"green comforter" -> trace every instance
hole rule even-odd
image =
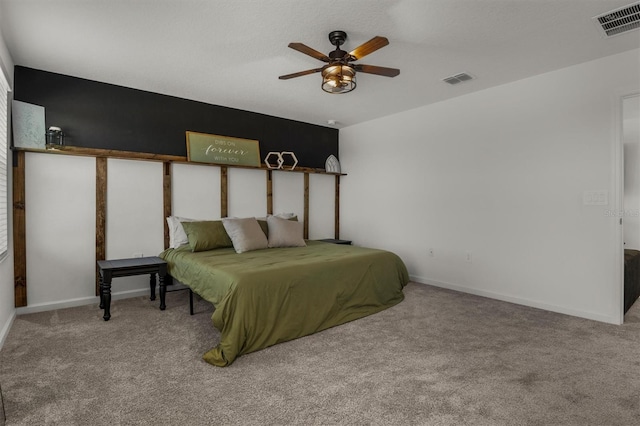
[[[404,297],[402,289],[408,282],[408,271],[398,255],[386,251],[312,241],[305,247],[266,249],[238,254],[231,248],[192,253],[188,246],[166,250],[159,256],[167,261],[169,273],[216,307],[212,317],[214,326],[221,331],[220,344],[203,355],[205,361],[218,366],[228,366],[238,356],[282,342],[294,339],[381,311],[402,301]]]

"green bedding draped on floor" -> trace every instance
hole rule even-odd
[[[169,273],[216,307],[212,317],[214,326],[220,330],[221,336],[218,346],[205,353],[203,358],[213,365],[228,366],[240,355],[310,334],[384,310],[402,301],[404,297],[402,290],[409,280],[406,267],[398,256],[387,251],[312,241],[305,247],[266,249],[238,254],[231,248],[192,253],[188,246],[166,250],[159,255],[168,262]]]

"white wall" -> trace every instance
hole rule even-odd
[[[13,240],[12,235],[13,231],[12,222],[12,173],[8,172],[8,179],[9,215],[9,225],[8,229],[9,235],[9,250],[8,255],[4,259],[0,260],[0,348],[2,348],[5,339],[15,315],[14,300],[14,281],[13,258]],[[13,87],[13,72],[14,64],[0,32],[0,70],[8,80],[11,87]],[[8,158],[11,158],[11,152],[9,152]],[[11,93],[9,97],[11,100]]]
[[[310,198],[309,203],[309,239],[319,239],[334,238],[335,204],[335,178],[322,175],[310,174],[309,177]],[[281,210],[274,207],[274,211],[281,212]],[[340,202],[342,204],[342,196]]]
[[[341,236],[364,246],[382,247],[396,252],[405,260],[413,280],[612,323],[620,323],[622,299],[616,252],[620,234],[617,219],[606,214],[613,206],[617,185],[614,176],[617,121],[615,117],[620,89],[639,89],[639,49],[548,73],[340,130],[340,162],[349,175],[342,180]],[[584,190],[607,190],[611,203],[604,206],[583,205]],[[434,248],[434,257],[428,255],[428,248]]]
[[[172,211],[175,216],[204,220],[220,218],[220,171],[219,167],[190,165],[186,164],[172,164]]]
[[[106,259],[116,259],[147,256],[155,256],[164,249],[163,184],[163,164],[159,162],[109,159],[107,163],[107,186],[106,245]],[[134,289],[146,289],[149,285],[149,275],[115,278],[112,283],[112,292],[119,293]],[[95,221],[91,230],[95,235]]]
[[[264,171],[235,168],[230,168],[228,171],[228,217],[237,217],[266,216],[267,207],[266,192],[266,179]]]
[[[82,299],[94,299],[95,289],[94,271],[95,267],[95,158],[31,153],[26,153],[25,159],[26,252],[27,256],[27,302],[30,310],[47,304],[51,301],[74,301],[79,304]],[[19,312],[26,309],[20,307]]]
[[[304,175],[300,173],[284,174],[286,173],[272,173],[272,179],[273,201],[273,210],[275,214],[281,213],[294,212],[298,213],[299,217],[299,221],[303,221],[304,205]],[[325,181],[331,181],[331,178],[325,176]],[[333,199],[332,196],[329,200]]]
[[[28,306],[18,309],[19,314],[100,302],[95,293],[95,159],[91,157],[79,157],[27,152],[25,169],[27,218],[26,233]],[[109,159],[107,165],[106,255],[108,259],[125,258],[140,254],[150,257],[159,254],[164,248],[163,186],[163,164],[158,162]],[[199,219],[220,219],[220,171],[219,167],[194,164],[172,164],[172,205],[174,215]],[[230,168],[228,172],[229,186],[229,216],[266,216],[266,175],[264,171]],[[302,220],[303,212],[303,174],[274,172],[274,211],[294,211]],[[149,276],[133,276],[114,279],[112,289],[113,299],[148,294]],[[310,188],[310,205],[315,206],[329,206],[333,208],[333,176],[322,175],[312,178]],[[324,215],[312,216],[309,222],[317,238],[331,237],[333,233],[333,210],[329,221]],[[13,305],[13,294],[11,286],[11,302]]]

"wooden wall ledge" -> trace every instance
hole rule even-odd
[[[20,152],[25,152],[42,153],[58,155],[64,155],[87,156],[99,158],[108,158],[138,160],[181,163],[185,163],[197,165],[238,168],[258,170],[271,170],[281,172],[307,173],[322,174],[341,176],[347,176],[343,173],[338,173],[328,172],[323,169],[303,167],[297,167],[293,170],[281,169],[270,169],[264,165],[257,167],[234,165],[211,163],[189,162],[185,156],[181,156],[114,150],[67,146],[62,146],[61,148],[53,149],[38,149],[13,147],[12,150]]]

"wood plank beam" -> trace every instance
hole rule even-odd
[[[172,194],[171,189],[172,171],[170,162],[163,162],[163,212],[164,234],[164,247],[165,249],[169,248],[170,241],[168,224],[165,219],[172,214]]]
[[[19,152],[31,152],[58,155],[68,155],[113,158],[150,161],[186,163],[193,165],[240,168],[258,170],[273,170],[264,165],[258,167],[238,165],[228,165],[212,163],[207,163],[191,162],[184,156],[169,155],[105,149],[90,148],[69,146],[64,146],[58,149],[38,149],[14,147],[13,150]],[[324,169],[304,167],[297,167],[293,170],[285,169],[277,169],[278,172],[307,173],[335,175],[347,175],[343,173],[338,174],[336,173],[328,172]]]
[[[20,307],[27,306],[27,280],[26,273],[27,269],[26,260],[26,224],[25,169],[25,152],[14,152],[13,161],[13,236],[14,258],[14,303],[15,307]]]
[[[266,185],[267,207],[267,214],[272,216],[273,212],[273,188],[272,171],[267,169],[266,174]]]
[[[96,161],[96,220],[95,257],[96,261],[95,270],[95,295],[100,297],[99,277],[97,261],[106,259],[106,223],[107,201],[107,157],[98,157]]]
[[[220,193],[221,197],[220,210],[220,217],[223,218],[228,216],[228,171],[226,166],[220,166],[220,182],[221,188]]]
[[[57,149],[44,149],[22,148],[17,147],[13,148],[16,151],[32,152],[57,155],[86,156],[100,158],[98,157],[125,159],[134,159],[149,161],[169,161],[186,162],[187,158],[183,156],[168,155],[127,151],[79,147],[69,146],[63,146]]]

